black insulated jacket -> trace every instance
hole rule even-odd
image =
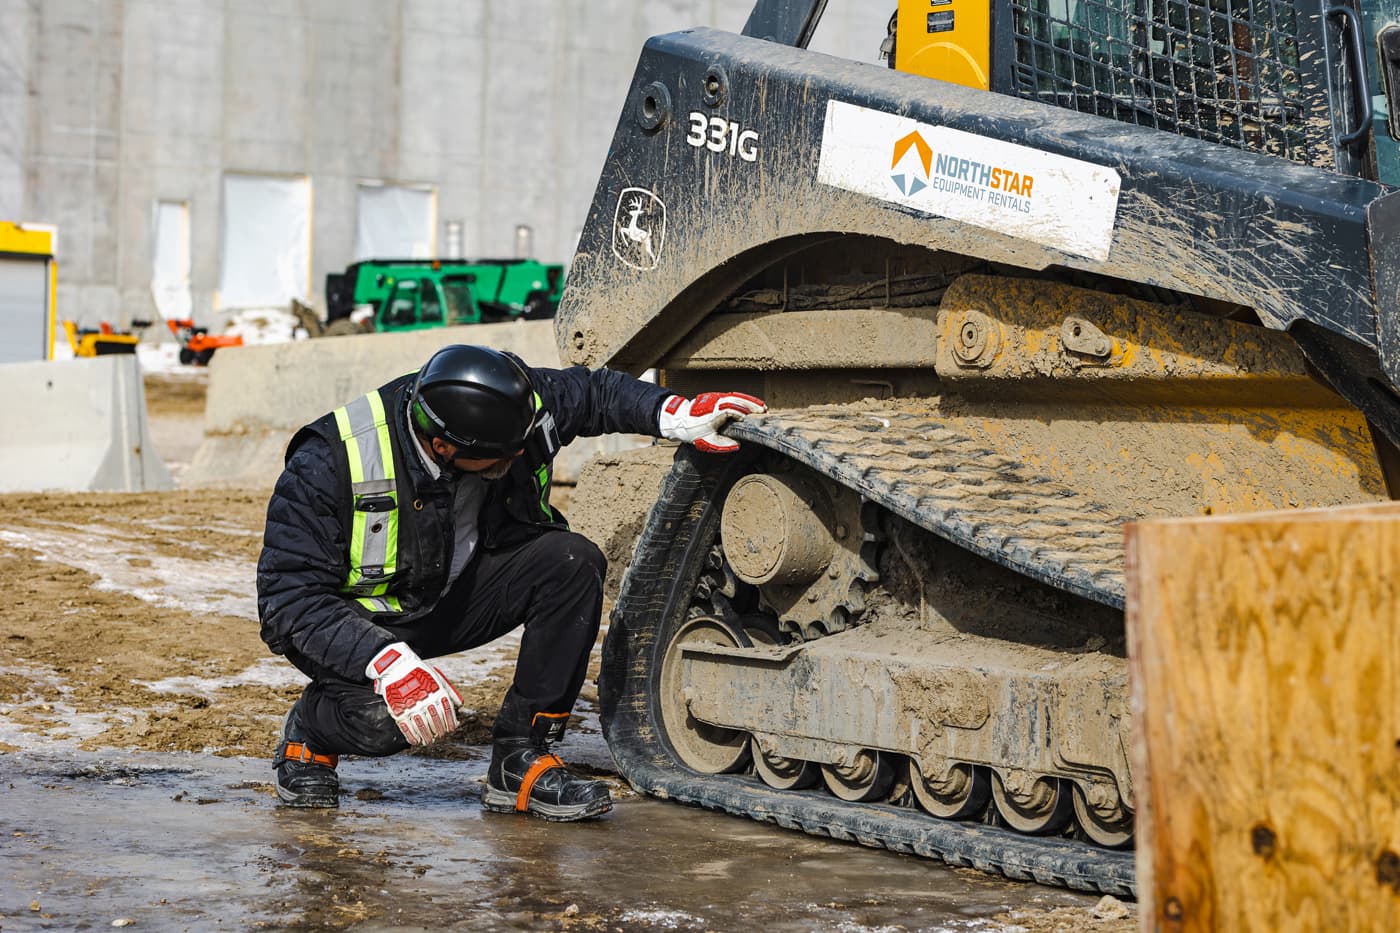
[[[289,443],[284,467],[270,500],[256,578],[262,637],[275,654],[288,654],[310,677],[325,673],[352,681],[365,681],[364,669],[375,654],[398,639],[378,623],[407,626],[431,612],[445,586],[454,542],[451,480],[432,480],[414,449],[406,411],[416,372],[379,387],[390,432],[398,494],[399,531],[396,570],[386,595],[398,597],[402,612],[374,613],[340,590],[349,572],[349,546],[353,504],[346,451],[330,414],[301,429]],[[670,392],[613,370],[528,368],[533,385],[555,420],[561,445],[580,437],[617,433],[657,435],[659,408]],[[511,546],[538,534],[567,527],[562,513],[542,509],[536,464],[526,455],[517,459],[506,476],[489,484],[481,514],[478,547],[488,549]]]

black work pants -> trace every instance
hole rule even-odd
[[[495,722],[495,738],[528,737],[535,712],[569,713],[584,682],[590,653],[599,628],[606,560],[596,545],[575,532],[547,531],[511,549],[477,552],[456,582],[429,615],[405,626],[383,625],[426,660],[484,645],[524,625],[514,680]],[[405,750],[409,745],[382,700],[368,682],[350,682],[304,664],[291,652],[288,657],[313,679],[294,707],[297,736],[318,753],[382,756]]]

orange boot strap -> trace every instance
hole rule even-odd
[[[302,763],[314,763],[335,769],[338,764],[338,756],[315,753],[302,743],[289,741],[284,752],[285,759]]]
[[[541,775],[550,770],[564,767],[563,761],[555,755],[547,754],[539,757],[531,764],[523,778],[516,800],[516,811],[527,812],[530,795],[534,784]]]

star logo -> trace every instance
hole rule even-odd
[[[906,196],[911,196],[927,186],[932,167],[933,153],[931,148],[918,131],[913,131],[895,142],[891,165],[892,172],[891,179],[900,192]],[[911,151],[916,155],[917,162],[910,155]]]

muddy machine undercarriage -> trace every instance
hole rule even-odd
[[[958,84],[806,52],[822,3],[760,2],[741,37],[703,28],[655,38],[644,48],[555,326],[570,362],[659,371],[677,393],[724,387],[763,395],[773,410],[731,428],[745,449],[731,458],[678,450],[629,567],[605,643],[602,688],[607,739],[626,778],[649,794],[1022,878],[1090,890],[1131,894],[1134,796],[1129,756],[1122,524],[1143,518],[1328,506],[1385,499],[1400,479],[1400,332],[1396,202],[1384,183],[1396,145],[1371,99],[1383,100],[1391,10],[1285,2],[905,2],[891,34],[895,63],[933,76],[960,42]]]

